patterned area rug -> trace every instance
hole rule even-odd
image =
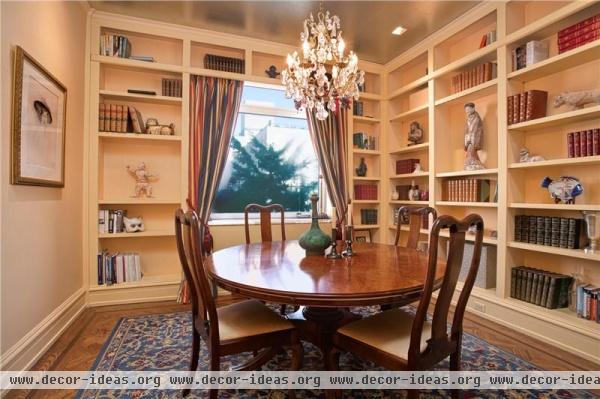
[[[187,370],[191,345],[191,314],[188,312],[174,313],[122,318],[117,324],[91,370],[117,371],[146,370]],[[464,334],[462,364],[463,370],[539,370],[537,367],[518,357],[469,334]],[[482,390],[464,392],[464,398],[532,398],[593,398],[598,397],[585,391],[540,391],[526,390],[500,391]],[[181,398],[180,392],[155,390],[124,391],[84,391],[78,393],[77,399],[102,398],[141,398],[164,399]],[[285,391],[273,391],[257,390],[231,391],[220,390],[218,398],[255,399],[277,399],[287,397]],[[380,398],[399,399],[406,397],[405,391],[361,390],[345,391],[344,399],[371,399]],[[304,370],[319,370],[323,368],[320,351],[309,343],[304,342]],[[374,364],[362,360],[350,354],[342,354],[340,364],[341,370],[379,370]],[[282,353],[262,367],[266,370],[289,370],[290,360],[288,356]],[[226,370],[229,366],[239,364],[246,360],[252,354],[243,354],[222,359],[222,369]],[[450,397],[449,393],[443,390],[422,390],[421,398],[433,399]],[[322,391],[301,390],[296,392],[296,397],[308,399],[322,397]],[[201,350],[199,370],[206,370],[208,362],[208,351],[203,343]],[[208,392],[198,390],[191,393],[188,399],[208,398]],[[352,310],[365,316],[374,312],[376,308],[358,308]],[[448,370],[447,360],[440,364],[439,369]]]

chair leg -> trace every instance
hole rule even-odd
[[[196,371],[198,364],[199,360],[200,344],[201,337],[194,327],[193,329],[192,340],[192,349],[190,365],[189,370],[192,371]],[[185,398],[190,392],[190,388],[182,389],[182,394]]]
[[[408,390],[407,391],[407,399],[418,399],[420,396],[420,390],[418,389],[410,389]]]
[[[461,369],[461,346],[459,345],[456,352],[452,353],[450,356],[450,371],[460,371]],[[456,390],[451,390],[451,395],[452,399],[459,399],[462,395],[462,391],[458,389],[454,389]]]
[[[280,309],[279,310],[281,316],[285,316],[286,314],[287,306],[285,304],[281,304],[283,305],[280,305]]]
[[[326,363],[331,371],[339,371],[339,361],[341,352],[335,347],[332,347],[327,353],[323,355],[327,357]],[[327,399],[342,399],[342,390],[336,389],[331,390],[326,390],[326,395],[325,395]]]
[[[301,370],[303,363],[303,356],[304,354],[303,347],[300,341],[289,348],[292,352],[292,358],[291,371],[297,371]]]
[[[219,371],[220,369],[220,356],[216,355],[213,353],[212,355],[211,353],[210,366],[210,371]],[[217,399],[218,397],[218,389],[211,389],[209,392],[209,399]]]

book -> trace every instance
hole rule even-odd
[[[547,41],[541,41],[533,40],[526,43],[526,51],[525,49],[526,57],[525,55],[526,60],[525,65],[529,66],[544,60],[548,58],[549,54],[549,47]]]
[[[548,92],[539,90],[528,90],[526,99],[527,101],[525,117],[525,121],[528,121],[546,116]]]
[[[521,95],[517,94],[512,96],[513,98],[513,123],[515,123],[515,124],[520,122],[519,116],[520,106],[520,96]]]
[[[593,140],[592,138],[593,146],[593,155],[595,156],[600,155],[600,129],[594,129],[593,132]]]
[[[131,118],[132,129],[134,133],[144,133],[145,127],[143,119],[140,112],[134,107],[128,107],[129,114],[130,120]]]
[[[574,132],[574,157],[580,157],[581,155],[581,132]]]
[[[571,158],[575,157],[574,146],[574,134],[575,133],[571,132],[567,134],[567,141],[568,157]]]
[[[116,132],[117,116],[117,106],[114,104],[110,104],[110,124],[109,131],[112,132]]]
[[[99,106],[99,124],[98,128],[100,132],[106,131],[105,130],[105,114],[106,106],[104,103],[100,103]]]
[[[522,122],[526,121],[527,108],[529,104],[528,101],[528,92],[524,92],[519,94],[520,97],[519,102],[520,105],[519,110],[519,117],[517,121]]]

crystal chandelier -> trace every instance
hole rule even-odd
[[[358,70],[358,58],[353,51],[346,54],[344,41],[341,34],[339,16],[330,16],[329,11],[324,13],[321,7],[316,21],[312,14],[304,22],[304,29],[300,36],[302,44],[302,60],[296,52],[287,55],[287,68],[282,71],[282,81],[286,89],[286,97],[294,100],[296,109],[305,108],[312,110],[316,107],[316,117],[320,120],[326,120],[329,114],[328,110],[334,112],[338,105],[342,107],[348,107],[351,99],[359,100],[359,85],[364,84],[364,71]]]

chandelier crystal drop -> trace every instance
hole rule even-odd
[[[316,109],[316,117],[320,120],[326,120],[330,111],[335,112],[338,106],[348,108],[351,99],[359,100],[359,86],[364,84],[364,71],[358,70],[358,58],[352,50],[347,54],[340,28],[340,20],[338,16],[330,16],[329,11],[325,12],[321,9],[317,15],[317,21],[312,16],[304,21],[304,28],[300,36],[302,47],[302,57],[296,52],[287,55],[287,68],[282,71],[282,81],[286,90],[286,97],[294,100],[296,109],[306,108],[310,110]]]

